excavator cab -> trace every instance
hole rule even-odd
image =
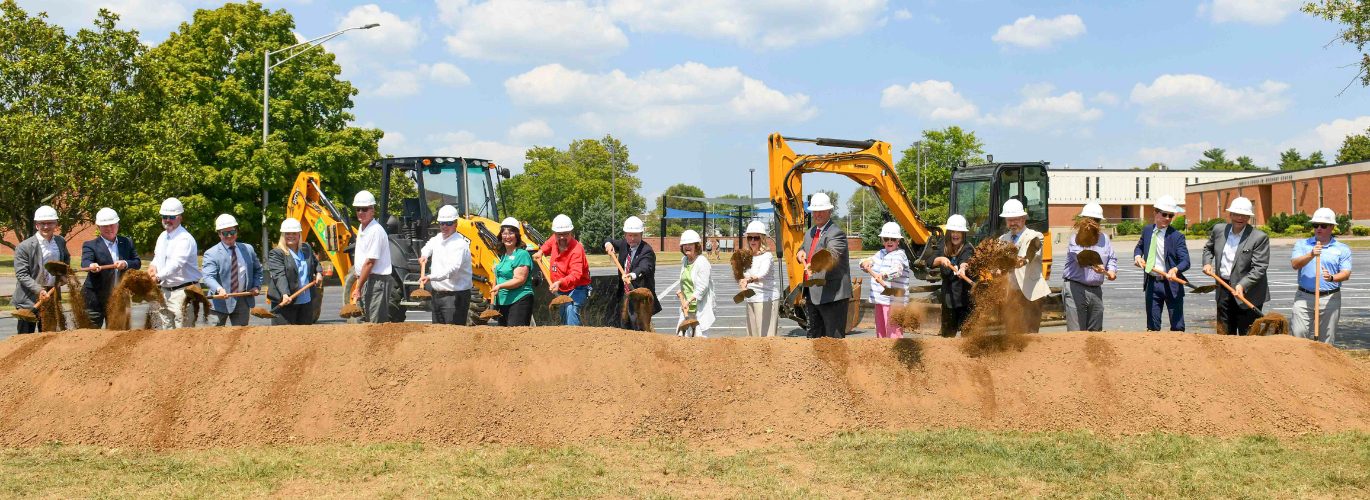
[[[1004,202],[1014,198],[1021,200],[1028,214],[1027,226],[1046,235],[1043,251],[1044,263],[1044,275],[1049,278],[1051,262],[1051,238],[1049,230],[1048,207],[1049,186],[1047,172],[1048,162],[1033,162],[1029,163],[993,163],[969,166],[962,164],[952,170],[949,214],[962,214],[967,220],[969,232],[967,236],[970,244],[977,244],[986,238],[996,238],[1007,231],[1006,221],[999,215]]]

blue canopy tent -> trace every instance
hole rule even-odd
[[[759,204],[769,204],[771,200],[767,198],[707,198],[699,197],[667,196],[663,195],[662,200],[663,214],[659,245],[664,251],[664,241],[667,230],[667,219],[699,219],[702,225],[701,236],[706,244],[708,239],[707,227],[709,219],[737,221],[737,247],[741,248],[742,228],[742,220],[754,218],[761,214],[767,214],[775,212],[772,208],[755,208]],[[707,204],[704,212],[699,212],[670,208],[667,201],[673,198],[710,204],[734,206],[735,210],[732,214],[707,213]]]

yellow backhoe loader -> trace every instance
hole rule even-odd
[[[921,264],[929,253],[941,247],[942,221],[923,221],[893,167],[891,145],[875,140],[809,139],[785,137],[774,133],[768,139],[769,191],[776,217],[776,241],[786,265],[786,299],[781,305],[781,314],[807,326],[802,297],[795,288],[804,281],[803,266],[795,257],[809,224],[802,181],[803,174],[828,173],[841,175],[876,191],[892,218],[910,235],[900,245],[909,254],[916,278],[935,283],[941,274]],[[1049,279],[1051,271],[1051,237],[1048,225],[1048,182],[1046,161],[1024,163],[993,163],[971,166],[961,165],[953,170],[949,213],[964,215],[968,221],[968,242],[975,244],[988,237],[997,237],[1007,230],[998,208],[1011,197],[1023,201],[1028,213],[1028,226],[1045,234],[1043,275]],[[787,142],[800,142],[850,150],[831,154],[801,155],[794,152]],[[1059,289],[1054,289],[1043,309],[1047,321],[1061,316]],[[861,318],[861,296],[855,292],[848,317],[848,330],[853,329]]]

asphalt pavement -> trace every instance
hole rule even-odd
[[[1142,292],[1143,277],[1141,271],[1131,265],[1131,252],[1134,242],[1118,242],[1119,267],[1118,280],[1104,283],[1104,295],[1108,307],[1105,313],[1105,329],[1112,331],[1145,331],[1145,313]],[[1338,332],[1337,347],[1353,349],[1370,349],[1370,286],[1353,271],[1353,278],[1342,286],[1342,309]],[[717,304],[716,323],[706,334],[716,337],[746,336],[745,304],[733,304],[730,298],[740,290],[726,262],[719,262],[712,267]],[[1263,311],[1290,315],[1297,282],[1297,274],[1289,265],[1290,246],[1271,246],[1272,265],[1269,271],[1271,298]],[[678,319],[678,303],[672,290],[666,290],[679,276],[680,264],[662,264],[658,269],[658,294],[662,296],[664,311],[653,319],[653,326],[662,334],[673,333]],[[1213,322],[1215,315],[1214,294],[1187,294],[1184,313],[1187,332],[1215,333]],[[324,295],[325,306],[319,324],[341,324],[346,322],[337,315],[343,305],[339,287],[328,287]],[[1191,255],[1195,263],[1187,277],[1196,285],[1210,284],[1211,279],[1199,272],[1201,251],[1191,245]],[[802,337],[804,333],[793,320],[780,319],[781,336]],[[854,337],[874,337],[869,308],[860,326],[850,334]],[[15,319],[0,317],[0,339],[12,335],[16,328]],[[1054,288],[1061,285],[1060,269],[1064,262],[1064,254],[1057,254],[1050,283]],[[409,314],[409,322],[429,322],[428,313],[415,311]],[[1353,260],[1370,263],[1370,251],[1354,251]],[[617,272],[611,268],[592,269],[592,275],[613,275]],[[134,307],[133,316],[137,325],[145,309],[140,305]],[[1043,327],[1043,332],[1064,332],[1065,326]],[[270,321],[252,317],[251,325],[268,325]],[[852,261],[853,276],[866,276]],[[869,287],[863,284],[861,296],[867,300],[870,295]]]

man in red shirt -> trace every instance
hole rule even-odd
[[[590,271],[584,248],[574,237],[572,220],[566,215],[560,214],[553,219],[552,229],[555,235],[544,243],[535,256],[547,256],[550,260],[550,272],[552,281],[549,285],[549,290],[555,295],[569,295],[573,301],[569,304],[562,306],[561,313],[565,326],[580,326],[579,310],[584,304],[591,289]]]

